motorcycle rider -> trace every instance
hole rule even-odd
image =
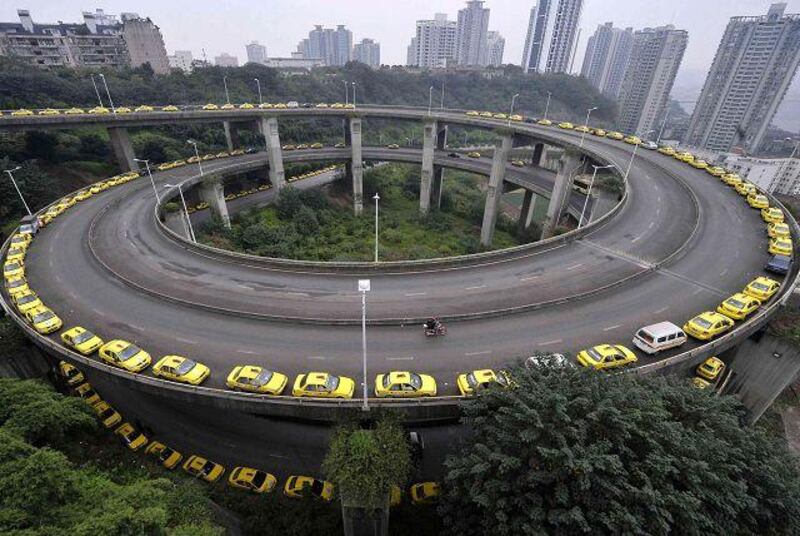
[[[428,319],[424,325],[426,331],[430,331],[434,332],[439,328],[441,324],[437,317],[432,317]]]

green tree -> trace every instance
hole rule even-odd
[[[530,370],[518,368],[512,371],[518,387],[510,390],[494,389],[464,405],[464,422],[473,432],[468,443],[446,460],[445,494],[439,508],[448,534],[635,534],[798,534],[800,530],[800,479],[797,462],[782,443],[776,443],[758,429],[742,427],[743,408],[733,397],[721,397],[693,388],[682,378],[642,378],[631,375],[609,375],[573,368]]]
[[[295,214],[292,219],[293,224],[298,233],[302,236],[311,236],[317,234],[320,228],[320,225],[315,213],[312,209],[307,206],[303,205]]]
[[[276,209],[279,217],[284,220],[291,220],[298,211],[303,207],[303,203],[300,192],[295,187],[288,186],[280,190],[276,202]]]

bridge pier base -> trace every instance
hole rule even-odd
[[[533,191],[525,190],[523,202],[517,224],[517,232],[520,236],[530,227],[536,203],[537,197]]]
[[[503,183],[505,176],[507,160],[513,144],[513,135],[505,135],[495,145],[493,160],[486,196],[485,206],[481,231],[481,245],[488,247],[492,244],[496,223],[500,200],[502,196],[503,187]]]
[[[419,210],[421,215],[426,215],[430,209],[432,184],[433,182],[434,168],[433,164],[434,158],[434,151],[437,139],[437,122],[425,120],[423,134],[423,146],[421,170],[420,191],[420,201]]]
[[[138,163],[134,160],[135,156],[131,142],[128,134],[127,129],[118,127],[109,127],[107,129],[112,146],[113,151],[120,167],[124,171],[139,171]]]
[[[531,162],[531,166],[537,167],[541,166],[541,162],[544,151],[544,143],[539,142],[534,144],[532,157]]]
[[[231,229],[230,219],[225,198],[223,182],[218,178],[212,179],[204,179],[201,184],[199,192],[202,200],[208,204],[214,216],[220,219],[225,227]]]
[[[433,179],[431,191],[432,204],[439,210],[441,207],[442,187],[445,173],[445,167],[434,165],[433,170]],[[447,125],[441,126],[440,124],[437,135],[436,149],[442,151],[446,149],[447,145],[447,133],[448,129]]]
[[[557,173],[553,190],[548,207],[546,220],[544,222],[541,239],[545,239],[553,236],[555,229],[558,225],[572,190],[574,178],[578,171],[578,168],[581,164],[581,155],[568,149],[559,160]]]
[[[282,156],[282,149],[279,134],[279,127],[277,118],[272,117],[270,118],[263,118],[261,122],[261,131],[264,136],[269,166],[269,180],[274,188],[279,191],[286,185],[285,173]]]
[[[351,151],[351,158],[350,171],[352,179],[352,190],[354,214],[358,216],[362,214],[363,210],[363,171],[362,148],[362,122],[361,118],[353,117],[350,120],[349,126]]]
[[[229,121],[223,121],[223,125],[227,147],[228,151],[231,152],[240,145],[239,136],[235,124],[233,124]]]

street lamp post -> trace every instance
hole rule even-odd
[[[551,97],[552,92],[548,92],[547,95],[548,95],[546,103],[546,106],[543,119],[547,119]]]
[[[634,149],[630,160],[623,178],[625,183],[627,183],[628,177],[632,167],[633,162],[635,158],[639,144],[634,144]]]
[[[349,97],[348,82],[344,80],[342,81],[345,87],[345,105],[349,104]]]
[[[140,159],[134,158],[134,161],[144,163],[154,191],[157,203],[160,203],[160,197],[153,179],[149,165],[149,159],[145,160],[146,159]]]
[[[29,216],[33,214],[32,213],[19,188],[13,176],[13,172],[18,171],[22,166],[18,166],[14,168],[9,170],[4,170],[8,175],[11,180],[14,187]]]
[[[508,120],[508,124],[510,127],[511,121],[511,116],[513,115],[514,109],[514,105],[516,100],[519,96],[520,94],[518,93],[512,96],[510,111]]]
[[[432,115],[431,114],[432,100],[432,92],[434,88],[434,86],[430,86],[429,89],[429,97],[428,116]]]
[[[353,102],[352,102],[354,109],[356,106],[356,84],[355,82],[351,82],[353,89]]]
[[[200,174],[202,176],[204,174],[198,149],[197,142],[193,140],[187,140],[187,143],[193,145],[194,147],[195,152],[195,156],[196,156]]]
[[[589,119],[591,112],[597,109],[597,107],[592,107],[587,110],[586,120],[585,121],[583,126],[587,129],[588,129],[588,125]],[[583,146],[586,133],[584,129],[581,134],[581,138],[579,148]]]
[[[113,114],[116,114],[116,112],[114,104],[112,99],[110,93],[104,74],[100,73],[99,75],[103,82]]]
[[[262,94],[261,89],[260,82],[258,78],[254,78],[255,81],[257,85],[259,101],[259,105],[262,104]]]
[[[192,242],[196,243],[196,238],[194,233],[193,228],[189,215],[187,206],[184,195],[182,189],[182,182],[177,185],[167,184],[164,185],[165,188],[177,188],[179,192],[184,212],[184,216],[188,226],[190,237]]]
[[[585,214],[591,194],[596,175],[599,169],[605,169],[614,167],[613,163],[608,165],[602,166],[592,165],[593,169],[593,173],[590,182],[587,192],[585,202],[579,219],[578,228],[582,226]]]
[[[227,104],[230,104],[229,91],[228,92],[227,81],[227,76],[223,76],[223,81],[226,99]]]
[[[101,97],[97,86],[94,77],[92,73],[90,76],[96,95],[98,99],[99,105],[101,107],[103,107],[103,105]]]
[[[371,290],[370,279],[363,279],[358,281],[358,289],[361,294],[362,300],[362,356],[363,378],[363,398],[362,411],[369,411],[368,400],[367,360],[366,326],[366,293]]]
[[[441,94],[440,103],[440,109],[444,110],[444,100],[445,90],[446,80],[445,78],[442,82]]]
[[[373,198],[375,201],[375,241],[374,260],[375,264],[379,262],[379,254],[378,250],[379,244],[379,202],[380,198],[378,193],[376,192]]]

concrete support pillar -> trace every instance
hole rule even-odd
[[[536,194],[533,191],[525,190],[524,198],[519,217],[517,227],[518,234],[520,234],[527,230],[531,223],[537,198]]]
[[[433,179],[431,191],[432,204],[438,208],[441,208],[441,200],[443,180],[444,180],[445,168],[441,166],[434,165],[433,172]],[[441,126],[440,124],[437,135],[436,149],[442,151],[446,149],[447,143],[447,125]]]
[[[437,125],[436,121],[426,121],[424,125],[423,134],[423,145],[420,188],[420,212],[423,216],[428,213],[430,208],[431,194],[434,173],[433,171],[434,151],[437,139]]]
[[[200,185],[200,196],[202,200],[208,204],[214,216],[220,219],[226,228],[231,228],[230,219],[225,198],[224,189],[222,182],[218,177],[211,179],[204,179]]]
[[[363,211],[363,176],[362,143],[362,123],[361,118],[354,117],[350,119],[350,141],[352,158],[351,161],[352,191],[355,215],[360,215]]]
[[[224,129],[227,148],[229,152],[235,150],[240,145],[238,131],[235,124],[233,124],[229,121],[223,121],[223,125]]]
[[[531,161],[531,166],[541,166],[542,157],[544,152],[544,143],[538,142],[540,143],[535,143],[533,149],[533,153]]]
[[[578,174],[581,163],[581,155],[568,149],[564,153],[558,162],[558,167],[553,191],[548,207],[546,219],[543,226],[542,239],[550,238],[553,235],[555,228],[558,224],[571,194],[574,178]]]
[[[272,185],[278,191],[285,186],[285,174],[282,157],[282,151],[279,133],[279,128],[277,118],[262,118],[261,130],[265,138],[266,148],[269,166],[269,178]]]
[[[493,160],[486,196],[485,206],[481,231],[481,245],[488,247],[492,244],[500,201],[502,194],[508,156],[513,144],[513,135],[504,135],[495,145]]]
[[[138,163],[134,160],[135,156],[128,134],[127,129],[118,127],[108,127],[108,132],[112,146],[113,151],[120,167],[124,171],[139,171]]]

